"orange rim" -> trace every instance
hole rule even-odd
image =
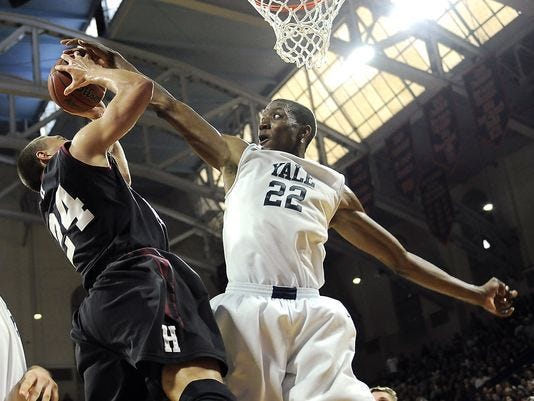
[[[314,8],[324,0],[311,0],[303,4],[295,5],[267,5],[263,3],[263,0],[255,0],[256,5],[259,7],[266,8],[274,12],[282,11],[285,12],[303,10],[309,10]]]

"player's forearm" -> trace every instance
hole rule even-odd
[[[175,100],[165,104],[165,107],[157,107],[157,115],[164,119],[175,128],[177,132],[187,141],[192,148],[206,163],[215,168],[220,169],[225,163],[228,158],[228,148],[222,135],[210,124],[201,116],[190,107],[182,102]],[[159,96],[162,93],[155,89],[155,96]]]
[[[87,71],[86,80],[90,83],[101,86],[117,94],[121,91],[128,91],[137,90],[139,86],[150,86],[152,91],[153,84],[150,79],[147,78],[140,74],[125,70],[104,68],[99,66],[94,66],[89,70]]]
[[[476,305],[484,304],[483,296],[479,287],[471,285],[451,276],[433,264],[407,251],[394,236],[382,227],[363,212],[350,210],[338,210],[332,222],[332,227],[350,243],[361,250],[373,256],[396,273],[424,287]]]
[[[483,305],[485,298],[480,287],[465,282],[450,275],[438,267],[414,254],[407,252],[404,258],[395,269],[400,275],[424,287],[451,297],[476,305]]]
[[[113,52],[113,61],[115,65],[116,68],[126,70],[132,72],[139,73],[139,70],[132,64],[123,57],[123,56],[116,52]]]

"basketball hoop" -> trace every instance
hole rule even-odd
[[[295,63],[298,67],[305,66],[309,69],[321,67],[325,63],[330,40],[331,31],[333,22],[345,0],[247,0],[271,26],[275,32],[276,40],[274,48],[280,57],[287,63]]]

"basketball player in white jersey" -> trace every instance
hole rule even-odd
[[[260,144],[249,144],[237,137],[222,135],[188,106],[178,101],[156,84],[152,101],[161,116],[176,128],[205,162],[222,172],[226,197],[223,236],[227,272],[229,283],[225,293],[213,298],[212,305],[228,351],[229,364],[228,385],[240,401],[374,401],[369,388],[355,377],[352,370],[356,331],[348,312],[339,301],[318,295],[324,282],[323,263],[329,227],[335,229],[351,244],[375,257],[396,273],[425,287],[484,308],[497,316],[509,316],[513,311],[512,300],[518,294],[494,277],[482,286],[471,285],[453,277],[432,264],[406,251],[392,235],[366,215],[357,197],[344,183],[344,177],[336,171],[304,158],[305,151],[315,134],[316,122],[312,112],[300,104],[286,100],[273,100],[262,112],[258,132]],[[63,43],[81,46],[103,65],[114,68],[136,69],[118,53],[100,45],[73,39]]]
[[[0,401],[35,401],[41,396],[41,401],[59,401],[57,385],[51,377],[49,372],[41,367],[37,366],[32,366],[27,371],[26,366],[25,356],[19,333],[14,320],[3,299],[0,296]]]

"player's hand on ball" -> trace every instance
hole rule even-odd
[[[55,70],[67,72],[72,78],[72,82],[64,89],[64,95],[67,96],[75,90],[90,84],[88,80],[87,74],[91,72],[97,65],[92,61],[88,54],[82,55],[78,52],[74,52],[72,55],[62,54],[61,57],[67,64],[58,64],[55,66]]]
[[[70,54],[76,51],[86,52],[94,62],[106,68],[117,68],[137,72],[137,70],[118,52],[99,43],[76,38],[62,39],[60,43],[71,48],[64,51],[65,54]]]
[[[485,297],[483,308],[491,313],[500,317],[508,317],[514,312],[513,301],[519,293],[515,290],[510,290],[510,288],[501,281],[494,277],[491,279],[481,287]]]
[[[112,50],[98,43],[85,41],[81,39],[75,38],[61,40],[61,44],[72,47],[62,52],[65,54],[72,54],[77,51],[86,52],[93,61],[98,64],[106,68],[118,68],[115,64],[114,55]]]

